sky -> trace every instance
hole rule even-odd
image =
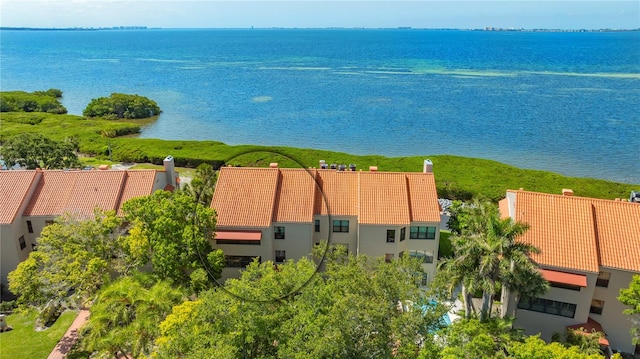
[[[640,28],[640,0],[624,1],[567,0],[561,1],[520,1],[500,0],[496,1],[462,0],[437,1],[431,0],[396,1],[335,0],[323,1],[304,0],[282,1],[257,0],[251,1],[229,1],[197,0],[193,1],[119,0],[0,0],[0,25],[6,27],[51,27],[55,28],[82,27],[140,26],[170,28],[263,28],[280,27],[295,28],[354,27],[378,28],[383,27],[446,28],[479,28],[490,27],[513,28],[594,29],[631,29]]]

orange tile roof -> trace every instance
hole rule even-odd
[[[44,171],[31,200],[25,212],[25,216],[45,216],[60,215],[66,212],[84,215],[91,215],[96,207],[106,210],[116,210],[125,178],[125,171],[53,171]]]
[[[288,169],[274,168],[243,168],[223,167],[220,172],[211,207],[218,211],[218,225],[227,226],[267,227],[271,225],[269,219],[278,222],[311,222],[314,214],[338,216],[358,216],[359,223],[368,224],[407,224],[411,222],[440,222],[440,212],[432,173],[357,172],[353,171]],[[273,217],[266,217],[271,212]]]
[[[311,222],[313,218],[313,209],[314,195],[316,191],[315,171],[309,171],[302,169],[281,169],[279,175],[279,180],[276,192],[275,203],[273,217],[273,222]]]
[[[115,170],[93,171],[76,171],[44,170],[24,213],[25,216],[57,216],[67,212],[86,216],[91,215],[96,207],[105,210],[119,210],[123,203],[130,199],[151,194],[155,180],[155,170],[133,170],[129,171]]]
[[[153,170],[126,170],[126,176],[123,190],[119,201],[118,212],[120,214],[121,206],[127,201],[133,198],[147,196],[152,194],[157,171]],[[172,186],[168,184],[165,188],[166,191],[167,186]]]
[[[217,213],[217,225],[226,226],[269,227],[272,219],[274,203],[279,174],[279,168],[249,168],[221,167],[211,206]]]
[[[316,193],[316,204],[314,210],[315,214],[327,215],[329,212],[331,215],[352,216],[356,216],[358,212],[357,190],[358,186],[358,181],[357,176],[359,172],[329,170],[317,170],[317,182],[320,187],[321,191]]]
[[[520,239],[525,242],[532,244],[541,249],[542,253],[531,256],[535,261],[544,265],[590,272],[599,272],[599,266],[603,266],[636,272],[640,272],[640,205],[626,202],[539,193],[524,191],[508,191],[516,194],[516,220],[528,223],[531,227]]]
[[[588,317],[587,323],[580,324],[567,326],[568,329],[572,329],[576,333],[582,335],[588,335],[594,333],[598,333],[605,334],[597,339],[600,345],[609,346],[609,342],[606,338],[606,335],[600,323],[594,320],[590,317]]]
[[[358,222],[364,224],[409,224],[411,220],[408,193],[407,179],[404,173],[380,172],[361,172],[359,176],[359,213]]]
[[[411,216],[411,221],[416,222],[440,222],[440,213],[441,209],[438,201],[438,197],[436,189],[435,179],[433,173],[406,173],[409,192],[409,196]]]
[[[13,222],[25,200],[32,184],[36,178],[36,171],[20,170],[16,171],[12,170],[0,170],[0,224],[9,224]]]

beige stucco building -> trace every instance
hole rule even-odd
[[[101,170],[79,171],[47,170],[0,170],[0,197],[2,201],[0,208],[0,282],[7,286],[7,274],[16,268],[19,263],[27,258],[29,254],[37,245],[37,240],[43,228],[57,217],[66,213],[82,216],[92,216],[95,208],[120,211],[122,204],[132,198],[149,195],[160,189],[173,190],[177,185],[177,178],[174,170],[172,157],[166,157],[164,171],[148,170]]]
[[[422,172],[408,173],[378,171],[374,166],[368,171],[358,171],[346,169],[302,169],[278,168],[276,163],[269,168],[249,168],[221,167],[211,206],[217,213],[217,231],[212,246],[223,250],[227,258],[227,267],[223,271],[223,279],[239,275],[239,270],[255,257],[262,261],[282,262],[288,259],[297,259],[309,255],[315,244],[326,241],[330,244],[344,244],[350,253],[384,257],[390,261],[406,253],[422,258],[426,282],[435,275],[439,238],[440,209],[431,164],[427,161]]]
[[[539,248],[541,253],[532,255],[532,259],[541,266],[543,276],[550,282],[550,291],[538,298],[521,298],[517,304],[513,299],[505,304],[516,311],[515,325],[524,328],[526,334],[540,333],[543,339],[549,340],[554,333],[564,333],[567,327],[579,328],[606,333],[606,337],[601,340],[601,344],[610,346],[611,350],[640,354],[640,347],[633,345],[630,333],[631,319],[622,311],[629,308],[617,300],[620,290],[628,287],[634,274],[640,274],[640,204],[618,201],[576,197],[571,190],[563,190],[564,195],[554,195],[519,190],[507,191],[506,198],[500,202],[501,215],[530,224],[530,228],[520,239]]]

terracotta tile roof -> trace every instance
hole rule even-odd
[[[275,222],[312,222],[314,214],[338,216],[358,216],[359,223],[368,224],[407,224],[411,222],[440,222],[440,213],[433,175],[429,173],[359,172],[351,171],[288,169],[273,168],[243,168],[223,167],[220,172],[211,207],[218,211],[218,226],[269,227],[271,219]]]
[[[125,171],[43,171],[42,176],[36,188],[33,196],[25,212],[25,216],[45,216],[60,215],[67,212],[84,215],[91,215],[96,207],[106,210],[113,210],[117,209],[122,188],[126,175]]]
[[[362,224],[409,224],[411,220],[410,215],[410,211],[407,180],[404,173],[378,172],[359,172],[359,210],[358,222]]]
[[[9,224],[13,222],[20,208],[26,199],[26,197],[32,184],[36,178],[36,171],[27,171],[0,170],[0,224]]]
[[[313,218],[314,198],[317,186],[315,180],[315,171],[309,171],[302,169],[281,169],[279,175],[279,180],[276,192],[274,213],[273,214],[273,222],[311,222]]]
[[[314,212],[316,214],[327,215],[329,212],[333,215],[350,216],[356,216],[358,212],[357,190],[358,186],[358,172],[329,170],[317,170],[317,182],[320,187],[321,191],[316,193],[316,198]]]
[[[118,213],[120,214],[121,206],[127,201],[133,198],[147,196],[152,194],[157,171],[153,170],[127,170],[125,181],[118,207]],[[165,188],[172,185],[166,185]]]
[[[603,266],[636,272],[640,272],[640,205],[633,203],[522,191],[508,191],[516,194],[516,220],[529,223],[531,227],[520,239],[541,249],[542,253],[531,257],[537,262],[544,265],[590,272],[599,272],[599,266]]]
[[[594,320],[590,317],[588,317],[587,323],[580,324],[567,326],[568,329],[572,329],[576,333],[582,335],[587,335],[593,333],[601,333],[605,335],[597,339],[600,345],[609,346],[609,342],[606,338],[606,335],[600,323]]]
[[[279,168],[249,168],[221,167],[211,206],[217,213],[217,226],[225,226],[269,227],[271,222],[279,173]]]
[[[438,197],[436,189],[435,179],[433,173],[406,173],[409,192],[409,196],[411,216],[411,221],[416,222],[440,222],[440,213],[441,209],[438,201]]]

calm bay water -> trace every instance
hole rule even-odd
[[[543,33],[399,30],[144,30],[136,31],[0,31],[0,85],[3,91],[57,88],[64,92],[63,103],[71,114],[80,114],[91,99],[115,92],[142,94],[157,101],[163,112],[157,122],[143,129],[142,138],[216,140],[231,144],[255,144],[318,148],[358,154],[380,154],[390,156],[449,154],[492,159],[525,168],[548,170],[572,176],[593,177],[640,184],[640,32],[606,33]]]

